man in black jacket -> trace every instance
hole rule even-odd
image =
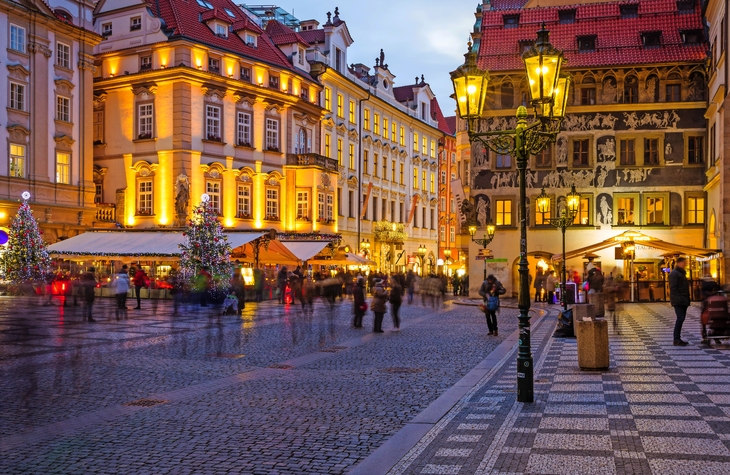
[[[669,275],[670,301],[675,310],[676,320],[674,330],[674,346],[687,346],[688,342],[681,340],[681,332],[683,323],[685,319],[687,310],[691,303],[689,285],[686,275],[686,266],[687,262],[684,257],[677,258],[675,268]]]

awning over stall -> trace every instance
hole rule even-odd
[[[328,241],[280,241],[280,243],[301,261],[308,261],[321,252],[330,242]]]
[[[626,231],[626,232],[595,244],[566,252],[566,259],[578,258],[587,253],[591,253],[612,247],[615,247],[624,243],[629,242],[665,251],[669,253],[681,255],[686,255],[698,258],[705,258],[722,253],[718,250],[691,247],[668,242],[657,238],[652,237],[637,231]],[[552,261],[563,261],[563,254],[556,254],[552,256]]]
[[[179,244],[184,243],[186,239],[182,232],[144,231],[108,231],[104,232],[87,232],[63,241],[48,246],[49,253],[54,257],[89,257],[114,259],[147,257],[154,258],[179,258],[180,254]],[[225,233],[232,248],[240,247],[262,236],[263,232],[237,232]]]

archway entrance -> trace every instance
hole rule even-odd
[[[527,258],[530,277],[530,294],[532,299],[534,300],[535,293],[534,284],[539,270],[544,273],[555,270],[557,273],[557,269],[553,267],[551,260],[552,253],[544,251],[536,251],[532,252],[528,252]],[[512,268],[512,274],[511,278],[512,284],[512,296],[517,297],[519,293],[519,257],[513,261]]]

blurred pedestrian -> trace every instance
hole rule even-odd
[[[382,326],[384,315],[387,310],[386,304],[388,297],[388,292],[384,289],[382,280],[378,278],[374,280],[374,286],[372,290],[372,294],[373,296],[371,306],[375,316],[374,321],[374,333],[383,333]]]
[[[354,317],[353,326],[356,328],[362,328],[362,323],[364,315],[367,309],[367,305],[365,299],[365,282],[364,277],[358,276],[353,290],[354,304]]]
[[[556,285],[558,281],[555,275],[555,271],[550,271],[545,281],[545,287],[547,294],[547,302],[551,305],[555,303],[555,293]]]
[[[136,272],[134,276],[132,281],[134,285],[135,289],[135,293],[137,302],[137,306],[134,308],[137,310],[141,309],[141,289],[147,286],[149,281],[144,270],[140,267]]]
[[[483,304],[489,332],[488,335],[498,336],[498,327],[496,314],[499,310],[500,306],[499,296],[505,294],[506,290],[502,284],[498,281],[494,275],[489,275],[480,288],[479,293],[483,298],[485,304]]]
[[[83,318],[91,323],[96,321],[92,316],[93,305],[95,298],[95,290],[97,282],[94,274],[96,268],[92,267],[80,277],[84,292],[84,296],[82,312]]]
[[[263,299],[264,279],[263,271],[259,268],[253,269],[253,276],[255,296],[255,301],[260,303]]]
[[[129,275],[128,267],[127,265],[123,265],[119,273],[114,276],[114,280],[112,282],[112,287],[115,293],[116,303],[116,310],[115,314],[118,321],[121,318],[128,319],[126,303],[128,292],[131,286]]]
[[[391,309],[391,313],[393,321],[394,331],[400,331],[400,325],[399,310],[402,304],[403,296],[403,289],[394,277],[392,277],[390,283],[391,281],[391,286],[390,290],[389,299]]]
[[[681,340],[681,332],[683,323],[686,317],[687,310],[691,303],[689,286],[689,282],[686,276],[686,258],[682,257],[677,257],[674,270],[669,274],[670,302],[675,311],[676,318],[673,337],[673,346],[687,346],[688,342]]]

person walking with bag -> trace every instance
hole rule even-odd
[[[120,321],[120,314],[123,319],[127,319],[127,309],[126,305],[127,295],[131,285],[129,277],[128,265],[123,265],[119,273],[115,277],[112,283],[112,286],[115,292],[116,302],[117,306],[116,311],[116,319]]]
[[[363,276],[358,276],[353,290],[354,304],[354,319],[353,326],[356,328],[362,328],[363,317],[367,309],[367,305],[365,299],[365,282]]]
[[[374,286],[372,290],[373,297],[372,300],[371,307],[375,315],[373,333],[383,333],[382,326],[385,312],[386,314],[387,308],[386,303],[388,299],[388,293],[383,286],[383,281],[379,278],[374,280]]]
[[[393,331],[400,331],[400,325],[399,310],[402,304],[403,292],[402,288],[394,277],[391,277],[391,286],[389,298],[390,303],[394,329]]]
[[[488,335],[498,336],[498,327],[496,314],[500,307],[500,302],[499,295],[505,294],[506,290],[494,275],[489,275],[480,288],[479,293],[484,298],[484,309],[488,327]]]
[[[687,310],[691,303],[689,286],[689,282],[686,276],[686,268],[687,262],[685,257],[677,257],[674,270],[669,274],[670,302],[675,311],[676,318],[674,330],[673,341],[673,346],[687,346],[688,342],[681,340],[681,332],[683,323],[686,317]]]

